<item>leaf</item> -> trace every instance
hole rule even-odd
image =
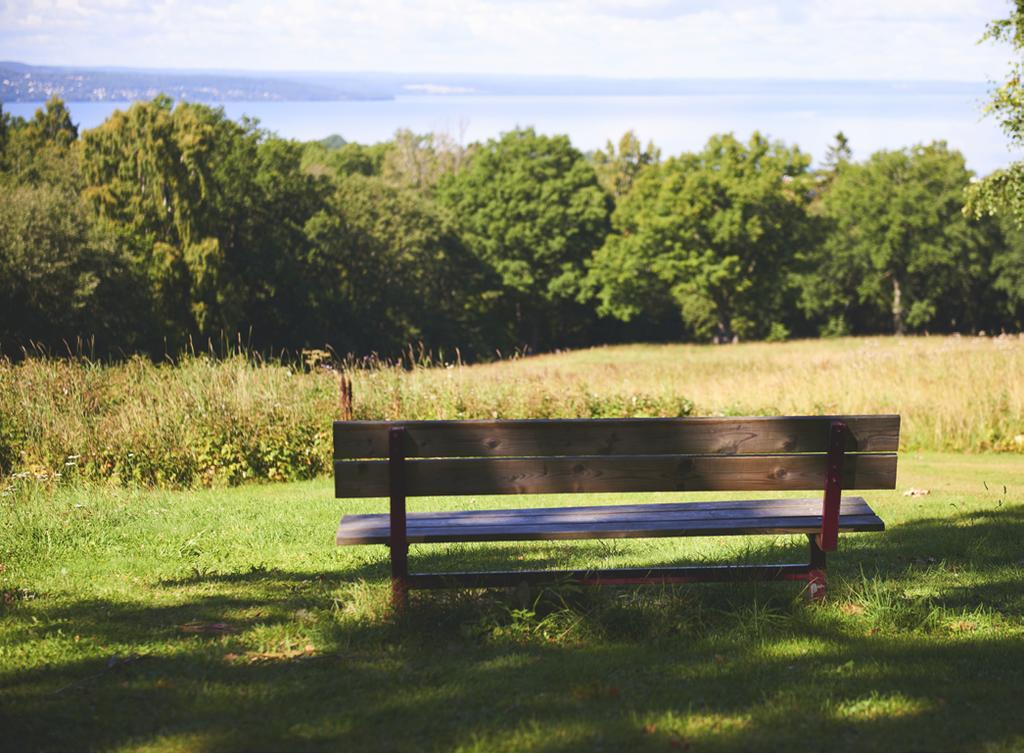
[[[224,655],[224,660],[232,663],[243,662],[251,664],[262,662],[277,661],[312,658],[316,652],[315,646],[309,643],[300,649],[288,649],[276,651],[265,651],[261,652],[251,651],[241,655],[233,652]]]
[[[194,621],[179,626],[179,630],[183,633],[217,635],[233,634],[241,632],[241,628],[225,622],[212,622]]]

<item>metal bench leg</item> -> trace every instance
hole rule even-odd
[[[402,612],[407,605],[408,583],[407,546],[399,546],[391,545],[391,568],[392,606],[396,612]]]
[[[389,541],[391,563],[392,605],[396,612],[402,612],[407,604],[408,580],[408,549],[406,519],[406,505],[404,475],[404,427],[392,427],[389,431],[390,518]]]
[[[808,589],[807,594],[810,601],[817,603],[823,602],[827,594],[826,554],[819,546],[816,533],[808,535],[810,547],[810,568],[807,574]]]

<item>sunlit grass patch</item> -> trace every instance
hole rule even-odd
[[[911,698],[899,693],[891,694],[885,694],[874,691],[866,696],[855,699],[842,701],[834,705],[830,710],[838,718],[856,721],[881,719],[880,718],[890,719],[920,714],[934,707],[935,701],[922,698]],[[940,706],[945,703],[940,701]]]

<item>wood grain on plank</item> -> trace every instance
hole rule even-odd
[[[605,506],[589,508],[546,508],[541,515],[531,514],[537,511],[513,511],[510,517],[496,518],[487,511],[465,511],[442,520],[420,512],[408,515],[407,538],[412,543],[609,538],[632,538],[699,535],[736,535],[762,533],[815,533],[821,527],[821,500],[763,500],[760,508],[730,508],[731,503],[718,503],[718,509],[690,511],[679,509],[666,510],[667,505],[649,504],[647,510],[613,513]],[[344,516],[337,532],[337,544],[342,545],[387,543],[389,515]],[[881,531],[885,525],[861,498],[853,498],[840,512],[840,529],[847,531]]]
[[[846,447],[848,452],[892,452],[898,449],[900,419],[899,415],[872,415],[864,416],[821,416],[698,418],[587,419],[478,421],[334,422],[334,459],[361,458],[383,458],[388,456],[388,428],[396,424],[406,427],[406,457],[483,457],[672,454],[742,454],[822,452],[827,449],[828,424],[837,419],[845,421],[850,429]]]
[[[803,455],[665,455],[561,457],[553,458],[459,458],[407,460],[404,465],[407,496],[500,494],[689,491],[767,491],[820,489],[825,481],[825,454]],[[388,461],[361,460],[357,461],[335,461],[335,495],[340,498],[387,496],[389,490]],[[895,489],[896,454],[847,455],[844,465],[842,489]]]

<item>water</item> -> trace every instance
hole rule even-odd
[[[858,160],[881,148],[895,149],[942,138],[965,154],[969,168],[983,175],[1022,156],[1008,151],[1005,138],[994,121],[980,118],[980,105],[986,93],[985,85],[926,83],[919,84],[790,82],[781,85],[724,83],[721,92],[709,91],[707,85],[691,94],[660,96],[428,96],[406,96],[380,101],[227,102],[222,105],[229,118],[257,117],[263,126],[285,137],[310,140],[336,133],[351,141],[370,143],[388,139],[400,127],[419,132],[444,131],[467,142],[487,139],[517,126],[533,126],[542,133],[567,133],[578,148],[589,151],[633,128],[643,140],[653,139],[665,156],[700,148],[712,133],[730,131],[745,139],[754,129],[798,146],[819,161],[835,133],[841,129],[849,138]],[[73,102],[68,104],[73,119],[83,128],[94,127],[127,103]],[[4,111],[30,118],[39,103],[4,103]]]

